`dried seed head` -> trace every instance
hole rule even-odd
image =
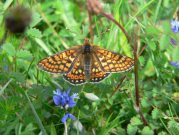
[[[23,7],[25,6],[19,5],[17,6],[16,6],[10,9],[7,13],[5,17],[5,25],[7,29],[8,30],[13,33],[23,33],[28,25],[30,24],[31,20],[31,11],[27,8]]]
[[[102,12],[103,12],[101,4],[99,1],[100,0],[87,0],[87,6],[88,10],[90,13],[99,14]]]

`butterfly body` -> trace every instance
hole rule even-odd
[[[95,45],[91,45],[88,40],[85,40],[84,44],[82,45],[75,46],[70,49],[56,54],[48,57],[40,61],[38,65],[40,68],[46,71],[53,73],[59,73],[63,74],[64,79],[71,83],[72,84],[82,84],[86,82],[86,81],[91,82],[99,82],[106,78],[111,73],[119,72],[123,72],[128,70],[133,67],[134,62],[133,59],[129,58],[130,57],[120,55],[116,53],[112,52]]]

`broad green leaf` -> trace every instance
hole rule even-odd
[[[11,43],[7,43],[3,45],[3,50],[9,54],[11,56],[15,56],[16,52],[15,48]]]
[[[127,129],[127,131],[128,135],[136,135],[137,131],[137,126],[134,126],[130,124],[128,124]]]
[[[34,38],[41,38],[42,36],[41,30],[40,32],[39,30],[35,28],[31,28],[27,30],[27,35]]]
[[[161,117],[161,115],[160,111],[156,108],[152,111],[152,117],[153,119],[157,119]]]
[[[144,135],[154,135],[153,129],[152,131],[148,126],[145,126],[142,131],[141,134]]]
[[[130,122],[131,122],[131,125],[134,126],[142,125],[143,124],[139,118],[137,117],[133,117]]]
[[[30,27],[33,27],[37,25],[42,19],[39,13],[35,12],[34,12],[32,16],[32,21],[30,25]]]
[[[20,58],[26,60],[30,60],[28,61],[32,60],[32,55],[29,51],[25,50],[19,50],[21,51],[17,52],[17,56],[16,54],[17,58]]]

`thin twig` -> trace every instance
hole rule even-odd
[[[125,79],[126,78],[126,74],[125,76],[123,76],[119,83],[112,94],[111,93],[111,97],[115,94]]]
[[[140,99],[139,93],[138,78],[138,63],[137,48],[137,44],[136,40],[137,40],[136,36],[134,36],[134,52],[133,50],[134,56],[134,68],[135,82],[135,90],[136,102],[136,106],[137,108],[136,109],[140,116],[142,121],[143,121],[144,125],[148,125],[148,123],[144,116],[143,115],[143,114],[140,108],[140,103],[139,99]]]
[[[116,24],[122,31],[125,35],[129,43],[130,43],[130,39],[126,31],[122,25],[120,23],[114,19],[114,17],[110,14],[104,13],[106,12],[101,12],[101,15],[105,16],[107,18]]]
[[[143,46],[137,57],[137,61],[138,59],[141,55],[147,46],[146,44],[145,46]]]
[[[26,41],[26,37],[24,35],[24,38],[23,38],[21,43],[19,47],[19,50],[21,50],[24,45],[25,41]]]
[[[92,16],[89,10],[88,11],[89,24],[90,38],[91,42],[93,42],[94,37],[93,28],[92,24],[93,26],[92,21]]]

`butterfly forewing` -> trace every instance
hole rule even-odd
[[[83,61],[79,58],[81,57],[79,57],[74,64],[73,69],[67,74],[65,74],[63,75],[64,79],[73,84],[80,84],[85,83],[86,79],[85,81],[84,66],[82,62],[80,61]]]
[[[52,73],[60,73],[64,74],[70,72],[73,67],[75,61],[78,57],[79,56],[77,47],[76,47],[74,48],[73,48],[69,50],[64,51],[54,55],[48,57],[40,61],[38,64],[39,67],[44,70]]]
[[[113,52],[100,48],[97,45],[95,48],[95,55],[100,64],[101,67],[104,72],[123,72],[128,70],[132,68],[134,64],[134,62],[132,58],[125,56],[123,56]]]

